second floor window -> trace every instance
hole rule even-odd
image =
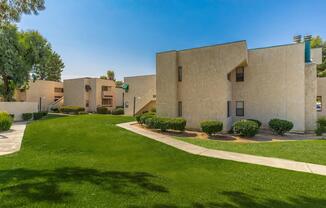
[[[111,89],[111,87],[109,86],[102,86],[102,91],[110,91]]]
[[[242,67],[238,67],[236,70],[236,81],[239,82],[243,82],[244,80],[244,68]]]
[[[56,88],[58,87],[54,88],[54,92],[59,93],[63,93],[64,92],[63,88]]]
[[[182,66],[179,66],[178,69],[178,81],[181,82],[182,80]]]

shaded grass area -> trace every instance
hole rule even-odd
[[[272,207],[324,207],[326,203],[326,179],[322,176],[276,169],[271,168],[191,155],[160,143],[117,127],[115,124],[133,120],[129,117],[102,115],[82,115],[36,121],[29,124],[26,130],[21,151],[12,155],[0,157],[0,207],[130,207],[139,208],[144,207],[163,208],[186,207],[198,208],[207,207],[215,208]]]
[[[223,150],[235,152],[251,154],[255,155],[280,158],[312,163],[321,164],[326,165],[326,139],[316,140],[290,141],[284,142],[267,142],[251,143],[229,142],[214,140],[193,138],[187,137],[174,137],[181,140],[187,142],[200,146],[212,149]]]

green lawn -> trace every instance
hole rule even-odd
[[[311,207],[318,208],[325,207],[326,201],[326,177],[310,174],[296,172],[191,155],[155,141],[119,128],[114,124],[132,120],[132,118],[120,116],[96,115],[73,116],[36,121],[28,125],[23,142],[22,150],[18,153],[0,158],[0,207],[92,207],[167,208],[184,207],[201,208],[205,207],[214,208],[274,207],[281,208]]]
[[[224,141],[213,140],[193,138],[176,137],[176,138],[196,145],[201,146],[212,149],[224,150],[229,151],[264,156],[271,157],[275,157],[293,160],[313,163],[326,165],[326,140],[311,140],[299,141],[277,142],[271,142],[249,143],[240,143]]]

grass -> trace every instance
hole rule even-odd
[[[191,155],[160,143],[117,127],[115,124],[133,120],[129,117],[102,115],[82,115],[35,121],[28,125],[25,134],[21,151],[8,156],[0,157],[0,208],[21,207],[117,207],[142,208],[144,207],[161,208],[189,207],[196,208],[208,207],[213,208],[275,207],[279,208],[312,207],[317,208],[326,206],[326,177],[315,175],[215,159]]]
[[[187,142],[200,146],[212,149],[224,150],[229,151],[270,157],[274,157],[299,161],[320,164],[326,165],[326,140],[313,140],[278,142],[270,142],[248,143],[244,143],[225,141],[211,140],[205,139],[201,139],[189,137],[175,137],[181,140]]]

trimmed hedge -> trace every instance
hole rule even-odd
[[[60,112],[70,114],[70,113],[77,114],[80,112],[84,112],[85,110],[85,108],[78,106],[63,106],[60,108]]]
[[[245,119],[247,120],[256,122],[258,126],[258,128],[260,128],[262,124],[259,120],[253,119]]]
[[[117,108],[113,110],[112,111],[112,115],[123,115],[124,113],[124,109],[122,108]]]
[[[285,133],[290,131],[293,127],[293,123],[290,121],[278,119],[271,119],[268,124],[269,124],[269,126],[272,130],[275,133],[279,135],[284,135]]]
[[[322,134],[326,132],[326,117],[324,116],[319,118],[318,117],[317,124],[317,130],[316,128],[315,132],[317,136],[322,136]]]
[[[238,134],[242,136],[248,137],[252,137],[256,135],[258,133],[259,127],[257,123],[257,122],[249,120],[242,120],[235,122],[233,125],[233,129],[234,133]]]
[[[31,120],[33,118],[33,114],[31,113],[23,113],[22,115],[22,119],[25,121]]]
[[[33,114],[33,118],[34,120],[38,120],[42,118],[44,115],[44,113],[42,112],[34,112]]]
[[[204,121],[200,123],[202,131],[209,135],[215,134],[223,130],[223,122],[219,121],[215,121],[211,120],[212,121]]]
[[[12,124],[13,120],[11,116],[6,112],[0,112],[0,132],[9,130]]]
[[[148,128],[159,129],[162,131],[165,131],[169,129],[173,130],[184,131],[186,126],[186,120],[182,118],[169,118],[157,117],[154,112],[149,112],[144,114],[136,116],[136,118],[137,122],[141,124],[145,124]]]
[[[106,107],[102,106],[99,106],[101,107],[97,107],[96,112],[99,114],[108,114],[109,112],[109,111]]]

